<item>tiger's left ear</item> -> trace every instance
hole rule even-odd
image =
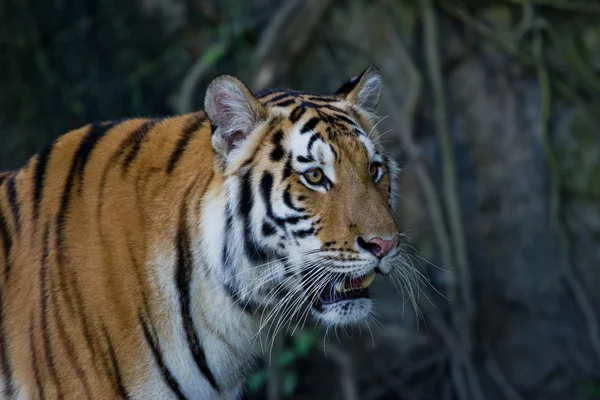
[[[267,118],[267,112],[265,108],[239,79],[229,75],[223,75],[215,78],[209,83],[205,97],[205,110],[213,127],[212,144],[215,153],[224,158],[233,150],[239,147],[258,125]]]
[[[376,66],[371,65],[359,75],[346,82],[336,91],[335,95],[348,101],[358,107],[368,112],[374,112],[380,100],[382,89],[382,82],[380,70]]]

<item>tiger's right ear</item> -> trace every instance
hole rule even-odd
[[[265,120],[267,116],[267,112],[265,108],[239,79],[228,75],[223,75],[213,79],[208,86],[205,98],[205,110],[212,126],[212,143],[215,153],[225,158],[233,150],[239,147],[259,123]]]
[[[345,99],[359,108],[370,113],[374,112],[379,102],[382,91],[382,84],[381,73],[375,65],[371,65],[359,75],[347,81],[339,88],[335,94],[339,97]]]

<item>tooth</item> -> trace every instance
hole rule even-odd
[[[364,289],[371,285],[375,278],[375,274],[373,272],[372,274],[365,278],[362,282],[360,286],[360,287]]]
[[[361,283],[359,287],[355,287],[347,288],[345,286],[345,282],[337,282],[335,286],[335,290],[339,293],[343,293],[349,291],[355,290],[359,288],[364,289],[370,286],[374,280],[375,278],[375,273],[372,273],[372,274],[366,277]]]

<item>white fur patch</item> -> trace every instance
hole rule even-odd
[[[329,180],[334,183],[336,182],[336,175],[334,166],[335,156],[327,142],[321,138],[317,138],[314,142],[310,152],[308,152],[308,143],[315,132],[311,131],[309,132],[301,133],[302,123],[298,123],[289,135],[290,148],[294,154],[293,167],[298,171],[302,172],[314,168],[321,168]],[[309,163],[302,163],[297,160],[298,156],[315,159]]]

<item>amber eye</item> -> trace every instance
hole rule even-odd
[[[314,185],[317,185],[323,182],[324,176],[323,171],[319,168],[315,168],[308,171],[303,174],[307,182]]]
[[[375,180],[378,178],[380,166],[376,163],[371,163],[369,169],[371,177]]]

